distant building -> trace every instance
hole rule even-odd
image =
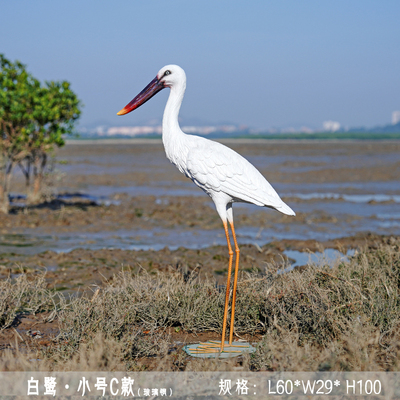
[[[395,125],[399,123],[400,121],[400,111],[393,111],[392,114],[392,124]]]
[[[339,122],[333,121],[324,121],[323,124],[323,130],[325,131],[334,132],[338,131],[341,127],[341,125]]]
[[[161,126],[129,126],[125,127],[112,127],[108,128],[106,135],[109,136],[121,135],[124,136],[130,136],[134,137],[135,136],[142,135],[161,134],[162,130]]]
[[[300,132],[303,133],[313,133],[314,131],[314,130],[306,126],[301,126],[300,128]]]
[[[129,136],[131,137],[147,135],[161,135],[162,131],[162,125],[150,126],[133,126],[111,127],[107,129],[104,127],[99,127],[93,132],[100,136]],[[247,130],[247,126],[223,125],[218,126],[183,126],[182,129],[185,132],[191,134],[208,135],[212,134],[216,132],[228,133],[241,132]]]
[[[202,127],[192,126],[183,126],[182,129],[185,133],[192,134],[198,134],[207,135],[216,131],[217,129],[217,127],[213,126],[206,126]]]

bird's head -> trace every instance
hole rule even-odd
[[[163,83],[164,87],[173,87],[181,84],[186,82],[186,75],[183,69],[177,65],[166,65],[158,72],[157,77],[158,80]]]
[[[122,109],[116,115],[124,115],[130,112],[139,107],[146,102],[151,98],[157,93],[163,89],[167,87],[172,88],[179,86],[183,86],[183,91],[186,84],[186,76],[184,70],[180,67],[176,65],[168,65],[161,68],[156,77],[129,103]]]

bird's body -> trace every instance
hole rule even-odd
[[[163,119],[162,136],[167,158],[182,172],[213,199],[221,219],[226,221],[226,207],[233,202],[245,202],[257,205],[270,207],[289,215],[294,215],[293,211],[283,202],[270,184],[254,166],[243,157],[231,149],[217,142],[202,137],[185,134],[180,128],[178,121],[179,112],[186,86],[186,77],[184,71],[178,66],[169,65],[160,70],[158,76],[162,76],[164,71],[171,71],[170,77],[174,76],[174,80],[165,109]]]
[[[178,121],[178,116],[186,86],[186,74],[178,65],[167,65],[159,71],[156,78],[118,114],[123,115],[137,108],[148,100],[164,87],[170,87],[170,94],[164,112],[162,130],[162,138],[167,158],[184,174],[211,197],[222,220],[227,238],[229,253],[229,260],[228,277],[221,348],[222,351],[224,345],[225,329],[229,298],[229,291],[233,252],[230,243],[227,221],[231,227],[235,246],[236,256],[235,275],[233,292],[230,343],[232,339],[237,277],[239,262],[239,252],[233,223],[232,202],[244,202],[275,209],[286,215],[295,215],[294,211],[282,201],[274,189],[258,170],[246,159],[231,149],[219,143],[197,136],[185,134],[180,128]]]
[[[167,153],[168,159],[184,174],[212,198],[222,219],[225,219],[221,212],[228,204],[236,202],[244,202],[262,206],[270,207],[289,215],[294,215],[293,211],[282,201],[274,189],[258,170],[248,161],[231,149],[219,143],[201,137],[183,134],[186,136],[181,139],[181,146],[178,152]]]

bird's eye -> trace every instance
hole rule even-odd
[[[170,75],[171,73],[168,69],[166,72],[165,70],[164,76]]]

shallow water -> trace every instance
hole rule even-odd
[[[400,178],[398,173],[400,152],[395,145],[334,143],[326,144],[298,144],[274,146],[270,144],[250,144],[234,147],[266,175],[282,198],[291,206],[298,216],[289,223],[276,222],[273,226],[264,228],[236,225],[239,243],[254,243],[262,245],[273,240],[286,239],[315,239],[320,241],[367,232],[389,235],[400,235]],[[192,182],[180,175],[166,159],[161,144],[141,145],[116,145],[82,146],[78,144],[63,148],[58,158],[65,161],[56,167],[68,176],[67,183],[59,188],[60,193],[67,192],[59,200],[68,200],[68,193],[105,206],[120,203],[112,197],[123,192],[134,197],[155,195],[157,204],[165,204],[169,197],[180,196],[206,196]],[[222,230],[191,229],[178,226],[171,228],[138,229],[132,225],[132,229],[93,233],[82,231],[67,234],[56,231],[50,233],[34,228],[25,229],[18,235],[0,234],[0,252],[38,252],[46,250],[67,251],[80,247],[93,249],[104,248],[139,249],[160,249],[167,246],[173,249],[181,246],[189,248],[201,248],[216,244],[225,244],[225,237]],[[260,207],[244,204],[234,204],[234,214],[260,213]],[[15,198],[15,202],[23,204],[23,199]],[[210,199],[211,212],[216,212]]]
[[[78,248],[83,248],[95,250],[104,248],[130,250],[147,250],[151,249],[159,250],[167,246],[172,250],[182,247],[196,249],[204,248],[214,245],[226,245],[226,239],[222,229],[207,230],[197,228],[187,229],[175,228],[162,228],[122,230],[99,232],[81,232],[45,234],[39,229],[26,228],[23,234],[0,234],[0,245],[1,253],[34,254],[49,250],[57,252],[68,252]],[[317,239],[323,241],[353,235],[357,233],[366,231],[365,220],[354,221],[350,224],[340,220],[338,223],[315,223],[310,222],[305,224],[276,224],[271,228],[263,228],[247,226],[240,226],[236,229],[238,244],[254,244],[260,246],[270,242],[285,239],[302,240]],[[380,234],[398,234],[400,230],[400,220],[382,220],[369,218],[368,231]]]
[[[327,265],[331,267],[335,266],[337,263],[349,261],[349,257],[353,256],[355,253],[355,249],[349,249],[346,254],[334,249],[328,248],[321,252],[316,252],[310,253],[293,250],[286,250],[282,253],[289,259],[290,265],[283,269],[278,271],[278,273],[288,272],[296,267],[307,265]]]
[[[308,202],[296,203],[292,206],[297,213],[312,214],[304,223],[277,223],[270,227],[261,228],[257,227],[236,225],[236,231],[239,244],[256,244],[260,246],[275,240],[290,239],[298,239],[302,240],[315,239],[322,241],[348,236],[367,231],[386,235],[391,234],[396,235],[400,234],[400,215],[397,204],[373,204],[363,203],[322,201],[309,203]],[[77,248],[98,249],[102,248],[134,250],[145,250],[150,249],[159,250],[167,246],[171,249],[175,249],[179,247],[192,248],[203,248],[213,245],[226,245],[226,240],[222,228],[214,230],[192,229],[179,227],[169,228],[138,229],[133,226],[131,230],[120,230],[96,233],[88,232],[61,233],[57,232],[53,234],[44,233],[39,229],[26,228],[23,233],[14,235],[0,234],[0,253],[36,254],[48,250],[59,252],[67,252]],[[235,214],[246,214],[260,210],[257,206],[243,204],[234,204]],[[335,221],[314,221],[312,215],[322,213],[328,217],[334,215]],[[104,205],[115,204],[115,200],[102,198],[101,201],[92,194],[81,198],[89,198],[97,201]],[[157,204],[164,204],[165,198],[160,197],[155,200]]]

